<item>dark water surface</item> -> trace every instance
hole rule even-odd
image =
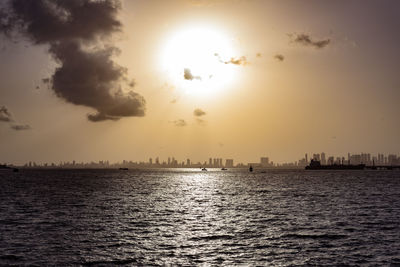
[[[0,171],[0,265],[99,265],[118,264],[150,266],[155,265],[281,266],[328,265],[400,266],[400,171],[270,171],[266,173],[249,173],[245,171],[216,171],[202,172],[196,169],[182,170],[23,170],[18,173]]]

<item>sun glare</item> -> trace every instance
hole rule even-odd
[[[227,88],[234,78],[238,67],[223,63],[234,57],[232,41],[225,36],[223,32],[214,28],[198,27],[187,27],[177,32],[168,39],[162,51],[162,70],[166,72],[171,83],[180,90],[188,94],[197,95],[213,95],[223,89]]]

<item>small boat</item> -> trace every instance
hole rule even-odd
[[[226,168],[221,168],[221,170],[225,171],[226,170],[228,169]]]
[[[253,168],[250,164],[249,171],[249,172],[253,172]]]
[[[119,170],[125,170],[125,171],[130,169],[126,168],[119,168]]]
[[[207,169],[205,168],[200,169],[203,171],[207,171]]]

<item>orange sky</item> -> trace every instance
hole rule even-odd
[[[80,67],[80,57],[62,59],[62,51],[48,51],[62,48],[51,39],[46,39],[24,32],[12,40],[0,34],[0,107],[5,107],[9,113],[0,112],[0,162],[21,164],[31,160],[45,162],[106,160],[115,161],[128,160],[141,161],[158,156],[163,160],[170,156],[183,160],[203,161],[210,157],[234,158],[236,162],[255,162],[263,155],[277,162],[296,161],[307,153],[325,152],[330,155],[347,155],[347,152],[399,153],[400,82],[398,72],[400,61],[398,28],[400,19],[394,11],[400,8],[398,1],[273,1],[124,1],[114,17],[122,23],[119,29],[102,32],[99,38],[76,36],[68,42],[78,40],[83,56],[92,51],[106,51],[110,47],[118,48],[121,52],[112,54],[109,59],[126,70],[121,79],[104,89],[113,94],[113,98],[94,102],[96,90],[84,92],[88,87],[64,79],[61,85],[55,84],[55,68],[65,67],[62,74]],[[87,62],[97,63],[103,59],[97,54]],[[97,115],[96,122],[88,120],[87,114]],[[53,37],[58,42],[65,42],[64,36]],[[121,88],[121,99],[113,93]],[[42,78],[51,78],[53,82],[43,83]],[[129,96],[131,89],[137,96]],[[143,98],[146,103],[136,102]],[[143,106],[144,114],[139,113]]]

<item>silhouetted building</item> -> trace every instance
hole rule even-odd
[[[232,168],[234,166],[234,162],[233,159],[226,159],[225,167],[230,168]]]
[[[321,164],[326,165],[327,161],[326,163],[326,156],[324,152],[322,152],[321,155]]]
[[[269,166],[269,158],[267,157],[261,157],[260,160],[261,166],[265,167]]]

